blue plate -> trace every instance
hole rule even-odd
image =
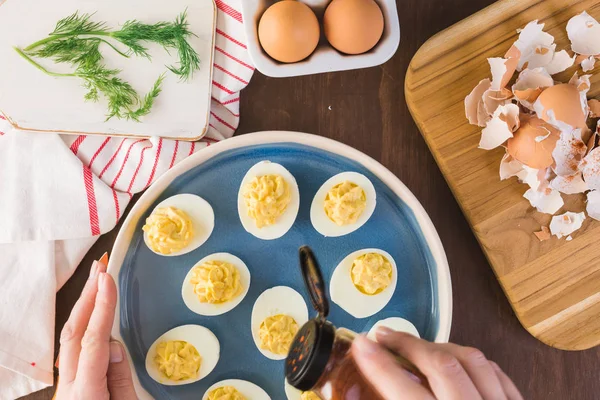
[[[185,173],[168,175],[159,192],[144,194],[152,199],[138,203],[119,234],[109,269],[114,275],[118,271],[119,300],[118,333],[126,345],[137,376],[136,385],[142,397],[148,394],[158,399],[200,399],[208,387],[220,380],[234,378],[248,380],[260,386],[274,399],[285,399],[283,366],[285,362],[266,359],[257,349],[251,335],[250,320],[253,303],[265,289],[280,285],[292,287],[304,296],[312,317],[314,313],[304,288],[298,266],[298,247],[310,245],[320,261],[325,279],[329,282],[334,269],[345,256],[358,249],[370,247],[380,248],[390,253],[397,263],[398,281],[393,298],[383,310],[370,318],[356,319],[333,303],[329,319],[337,326],[348,328],[357,332],[368,330],[377,320],[393,316],[403,317],[414,324],[422,337],[432,341],[448,340],[450,311],[449,296],[451,292],[445,257],[439,256],[439,239],[430,225],[423,229],[423,210],[407,203],[417,201],[382,181],[380,171],[373,171],[353,159],[320,148],[287,141],[244,146],[226,146],[222,149],[209,148],[214,154],[204,156],[202,161],[187,160]],[[282,164],[295,176],[300,190],[300,210],[293,228],[279,240],[261,241],[245,231],[237,215],[237,195],[241,181],[248,169],[261,160],[268,160]],[[145,357],[150,345],[164,332],[183,324],[200,324],[212,330],[220,341],[221,355],[216,368],[206,378],[193,384],[178,386],[163,386],[151,379],[145,369]],[[215,228],[207,242],[199,248],[185,255],[174,257],[162,257],[149,250],[143,240],[142,225],[152,209],[163,199],[181,193],[194,193],[211,203],[215,213]],[[199,316],[188,309],[180,296],[184,276],[199,259],[216,252],[229,252],[241,258],[250,269],[252,282],[247,295],[240,305],[228,313],[213,317]],[[309,215],[312,199],[322,183],[332,176],[345,171],[356,171],[369,177],[377,192],[377,204],[374,214],[364,226],[349,235],[336,238],[324,238],[311,225]],[[305,140],[308,135],[297,135]]]

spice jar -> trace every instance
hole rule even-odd
[[[351,354],[351,345],[357,334],[347,329],[342,328],[338,329],[326,319],[329,313],[329,304],[324,283],[319,265],[313,253],[309,247],[305,246],[299,250],[301,271],[312,304],[318,315],[302,326],[291,345],[286,361],[285,370],[286,379],[290,385],[302,391],[311,391],[324,400],[384,400],[362,375]],[[406,360],[398,356],[397,358],[401,365],[411,372],[422,378],[425,383],[424,377]]]

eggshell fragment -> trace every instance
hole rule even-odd
[[[493,118],[488,123],[485,129],[483,129],[479,147],[486,150],[491,150],[505,143],[509,138],[513,137],[513,132],[517,130],[520,126],[519,117],[519,107],[514,104],[506,104],[508,105],[498,107],[494,114]]]
[[[576,86],[569,84],[559,84],[548,88],[542,92],[534,104],[534,108],[538,117],[562,130],[568,129],[564,124],[576,128],[586,128],[586,113],[581,105],[580,93]]]
[[[487,58],[491,68],[492,78],[491,90],[499,91],[507,86],[513,75],[518,65],[520,59],[521,53],[517,47],[513,45],[508,51],[505,56],[505,58]]]
[[[562,193],[567,194],[572,194],[583,193],[589,189],[587,183],[583,180],[581,172],[570,176],[558,176],[550,182],[550,187]]]
[[[479,82],[479,83],[465,99],[465,112],[470,124],[477,125],[484,128],[490,117],[484,112],[482,116],[479,110],[479,106],[483,107],[483,95],[491,86],[491,80],[486,78]]]
[[[513,138],[508,139],[507,144],[507,151],[513,158],[532,168],[541,169],[551,166],[554,162],[552,153],[560,136],[560,132],[555,128],[538,118],[534,117],[524,116],[521,121],[521,126],[514,134]]]
[[[573,175],[579,170],[579,166],[587,151],[587,146],[581,138],[581,130],[578,129],[560,133],[562,134],[552,154],[555,161],[554,171],[558,175],[566,176]]]
[[[534,207],[540,212],[550,214],[554,214],[565,204],[559,192],[555,190],[548,188],[544,189],[546,190],[538,191],[531,188],[526,191],[523,197],[530,201],[530,204]]]
[[[547,65],[552,61],[555,46],[553,36],[543,31],[544,25],[535,20],[526,25],[520,32],[519,38],[514,45],[521,51],[521,56],[516,70],[520,71],[525,68],[535,68]]]
[[[583,212],[579,213],[567,212],[561,215],[554,216],[550,224],[550,229],[551,233],[559,239],[563,237],[571,235],[571,234],[581,228],[582,224],[586,217]]]
[[[588,106],[590,111],[590,115],[588,115],[592,118],[600,118],[600,101],[595,99],[592,99],[588,101]]]
[[[518,102],[527,108],[533,111],[533,105],[544,89],[545,89],[554,85],[554,81],[550,74],[543,68],[537,68],[535,69],[526,69],[521,72],[512,88],[512,90]]]
[[[581,164],[583,176],[584,179],[591,190],[600,190],[600,146],[590,151],[590,152],[583,160],[582,164]]]
[[[523,164],[519,161],[515,159],[508,153],[506,153],[501,161],[500,168],[500,179],[504,180],[514,176],[517,176],[519,172],[523,171]]]
[[[511,90],[504,88],[499,91],[495,91],[490,89],[486,91],[483,95],[483,102],[485,113],[486,111],[485,118],[486,122],[490,120],[492,116],[498,108],[498,107],[510,104],[514,96]]]
[[[571,43],[571,47],[574,52],[585,55],[600,55],[600,23],[585,11],[580,14],[570,19],[566,26],[567,34]]]
[[[562,50],[558,52],[555,52],[551,61],[549,64],[545,65],[545,67],[549,74],[554,75],[564,71],[573,66],[575,62],[576,56],[570,56],[566,50]]]
[[[523,168],[517,175],[518,179],[523,183],[529,185],[532,190],[537,191],[547,187],[547,183],[545,177],[545,170],[539,170],[531,168],[523,164]]]
[[[581,66],[583,71],[586,72],[593,70],[595,66],[596,58],[593,56],[589,56],[591,57],[586,58],[581,62]]]
[[[549,230],[548,227],[542,225],[541,230],[542,231],[534,232],[534,234],[538,239],[540,242],[548,240],[551,238],[551,235]]]
[[[589,216],[594,219],[600,221],[600,191],[596,190],[593,190],[587,193],[587,205],[586,210]]]

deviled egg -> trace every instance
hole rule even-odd
[[[238,195],[238,211],[241,222],[245,230],[261,240],[272,240],[281,237],[291,228],[297,216],[300,202],[300,196],[298,186],[294,177],[286,168],[279,164],[268,161],[261,161],[249,169],[242,181]]]
[[[209,316],[221,315],[231,310],[241,303],[248,291],[251,280],[249,269],[241,259],[229,253],[215,253],[203,258],[191,268],[184,280],[182,287],[182,298],[187,307],[192,311],[200,315]]]
[[[241,400],[270,400],[270,397],[262,388],[255,384],[248,381],[236,379],[228,379],[216,383],[207,389],[201,400],[218,400],[222,399]]]
[[[403,318],[397,317],[390,317],[377,321],[369,331],[367,337],[372,340],[376,341],[376,332],[379,327],[385,327],[397,332],[405,332],[417,337],[420,338],[419,332],[413,324],[409,321]]]
[[[376,191],[370,180],[364,175],[354,172],[343,172],[332,177],[323,184],[314,197],[311,205],[310,216],[313,227],[321,234],[326,237],[336,237],[345,235],[353,232],[365,224],[372,215],[376,206]]]
[[[277,286],[263,292],[257,299],[253,307],[251,318],[251,326],[252,336],[259,351],[266,357],[273,360],[282,360],[286,358],[293,339],[298,331],[308,320],[308,308],[302,296],[294,289],[284,286]]]
[[[395,290],[397,282],[397,266],[390,254],[380,249],[364,249],[352,253],[343,259],[333,272],[330,284],[330,295],[332,300],[347,312],[356,318],[365,318],[375,314],[383,309],[390,300]]]
[[[314,393],[310,391],[301,391],[297,389],[288,383],[287,380],[284,380],[284,388],[286,396],[288,400],[320,400],[320,398]]]
[[[144,235],[144,241],[150,250],[157,254],[165,256],[177,256],[193,251],[207,241],[214,228],[214,213],[210,204],[199,196],[191,194],[180,194],[168,198],[157,205],[147,219],[143,227]]]
[[[157,382],[166,385],[181,385],[196,382],[210,374],[217,364],[220,356],[220,345],[216,336],[207,328],[197,325],[184,325],[172,329],[163,334],[151,345],[146,357],[145,365],[149,376]]]

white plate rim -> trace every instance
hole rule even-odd
[[[411,191],[390,171],[380,163],[369,156],[347,145],[331,139],[311,134],[287,131],[263,131],[234,137],[212,145],[181,161],[159,178],[146,191],[132,208],[120,229],[111,252],[107,271],[115,280],[118,292],[120,290],[118,276],[139,219],[169,185],[180,175],[222,153],[230,150],[257,145],[291,143],[312,147],[345,157],[357,162],[374,174],[398,196],[399,196],[412,211],[428,245],[432,256],[436,263],[439,319],[439,328],[434,342],[447,342],[450,335],[452,316],[452,287],[448,261],[439,236],[430,218],[423,207]],[[117,299],[117,308],[111,334],[114,339],[124,342],[120,332],[120,295]],[[142,387],[134,367],[132,373],[135,390],[141,400],[154,398]],[[130,365],[133,365],[129,350],[124,346]]]

